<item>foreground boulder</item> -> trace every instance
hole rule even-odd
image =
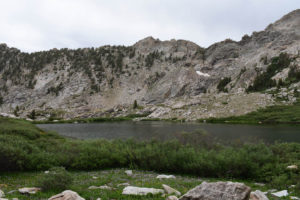
[[[39,191],[41,190],[41,188],[31,187],[32,188],[27,187],[23,187],[25,188],[21,188],[17,190],[22,194],[34,194]]]
[[[255,191],[250,193],[250,200],[269,200],[267,196],[262,192],[258,190]]]
[[[182,200],[248,200],[250,196],[251,188],[247,186],[242,183],[224,182],[219,182],[211,183],[203,182],[203,183],[189,191],[179,199]]]
[[[161,189],[149,188],[136,187],[132,186],[128,186],[124,188],[122,194],[125,195],[145,195],[152,194],[154,195],[163,193],[165,192]]]
[[[59,194],[53,196],[48,199],[49,200],[85,200],[85,199],[81,197],[75,192],[70,190],[67,190]]]

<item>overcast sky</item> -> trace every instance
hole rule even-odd
[[[262,30],[269,24],[277,20],[287,13],[300,7],[300,0],[0,0],[0,43],[6,43],[12,47],[16,47],[24,51],[36,51],[59,48],[98,47],[104,45],[131,45],[139,40],[149,36],[163,40],[176,39],[183,39],[192,41],[203,47],[207,47],[216,42],[229,38],[239,40],[243,35]]]

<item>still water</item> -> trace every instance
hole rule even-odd
[[[186,134],[192,133],[209,136],[220,140],[247,141],[262,141],[272,143],[276,141],[285,142],[300,142],[300,126],[266,125],[241,125],[219,124],[182,123],[162,122],[158,121],[152,122],[127,122],[110,122],[98,123],[76,124],[38,124],[39,127],[46,130],[55,131],[61,135],[74,138],[85,139],[94,139],[98,138],[113,139],[125,139],[132,138],[140,140],[148,140],[153,139],[164,140],[164,141],[173,139]]]

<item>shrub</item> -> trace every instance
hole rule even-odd
[[[217,88],[219,91],[220,93],[220,91],[224,92],[228,92],[227,88],[224,88],[228,85],[227,84],[231,82],[231,78],[230,77],[226,77],[222,79],[221,79],[217,86]]]
[[[133,105],[133,109],[139,108],[138,107],[138,105],[136,100],[135,99]]]
[[[72,176],[62,167],[54,167],[49,170],[49,173],[47,173],[43,174],[41,178],[39,179],[38,186],[42,188],[42,190],[46,191],[53,190],[61,191],[67,189],[72,184],[73,180]]]
[[[276,86],[276,81],[271,78],[276,74],[276,73],[285,68],[289,67],[291,60],[288,55],[289,54],[283,53],[282,53],[277,57],[273,57],[271,61],[271,64],[268,66],[266,71],[256,77],[252,85],[251,85],[247,88],[247,92],[263,91],[264,90]]]

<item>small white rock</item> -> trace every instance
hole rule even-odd
[[[117,185],[117,187],[124,186],[130,186],[130,184],[128,183],[121,183]]]
[[[0,198],[5,196],[4,192],[0,189]]]
[[[164,190],[167,194],[174,194],[178,196],[182,195],[181,194],[180,192],[171,187],[167,185],[164,184],[162,185]]]
[[[48,199],[49,200],[85,200],[85,199],[78,195],[79,194],[75,192],[70,190],[65,190],[67,191],[64,191],[61,193],[53,196]]]
[[[97,186],[92,186],[88,187],[88,189],[99,189],[99,187]]]
[[[296,165],[291,165],[286,167],[288,168],[286,169],[298,169],[298,166]]]
[[[179,199],[175,196],[168,196],[166,200],[177,200]]]
[[[101,200],[101,198],[97,198],[96,200]]]
[[[290,195],[290,199],[295,200],[300,200],[300,198],[299,197],[291,196]]]
[[[267,196],[262,192],[260,190],[256,190],[256,191],[250,193],[250,199],[248,200],[269,200]]]
[[[26,187],[25,188],[21,188],[17,190],[22,194],[34,194],[42,189],[34,187],[30,188]]]
[[[46,174],[47,174],[50,172],[48,171],[43,172]]]
[[[124,188],[122,194],[125,195],[143,195],[152,194],[154,195],[158,194],[162,194],[165,192],[161,189],[149,188],[136,187],[132,186],[128,186]]]
[[[112,190],[113,188],[106,185],[102,185],[104,186],[100,186],[99,189],[108,190]]]
[[[177,178],[173,175],[159,175],[155,178],[160,179],[174,179]]]
[[[94,179],[98,179],[99,178],[95,176],[91,177]]]
[[[87,189],[102,189],[107,190],[111,190],[114,189],[108,186],[104,185],[102,186],[91,186]]]
[[[132,170],[126,170],[125,172],[128,176],[132,176],[133,174]]]
[[[261,186],[262,187],[266,185],[263,183],[254,183],[254,185]]]
[[[274,196],[279,197],[283,197],[288,196],[288,191],[287,190],[283,190],[278,192],[272,193],[270,193]]]

